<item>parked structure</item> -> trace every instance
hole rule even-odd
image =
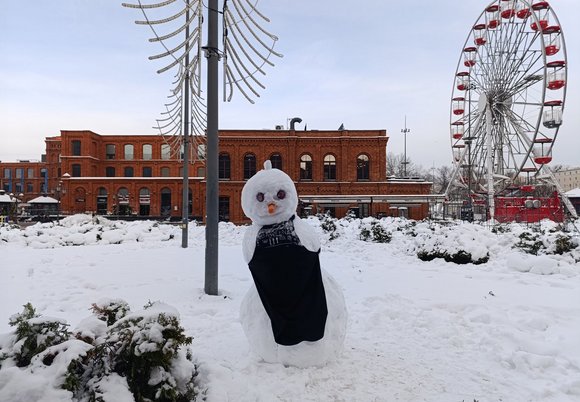
[[[378,215],[405,216],[415,219],[425,218],[430,210],[428,205],[431,183],[420,180],[386,180],[386,149],[388,138],[385,130],[296,131],[288,130],[220,130],[219,178],[220,182],[219,211],[221,220],[243,223],[250,222],[241,210],[240,197],[243,185],[262,165],[264,160],[270,159],[274,167],[284,170],[296,183],[300,198],[300,214],[327,212],[340,218],[350,210],[361,216]],[[83,213],[171,218],[180,218],[182,208],[182,155],[175,155],[162,136],[140,135],[100,135],[90,131],[62,131],[60,136],[46,138],[46,161],[37,164],[39,180],[32,192],[24,191],[25,199],[29,200],[41,194],[49,195],[60,201],[60,212],[64,214]],[[203,141],[192,147],[188,212],[191,217],[202,220],[205,215],[205,146]],[[0,163],[0,167],[4,169],[3,186],[10,189],[17,184],[13,176],[19,164]]]

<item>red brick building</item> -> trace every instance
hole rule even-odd
[[[237,223],[248,222],[240,206],[241,191],[246,180],[262,167],[264,160],[270,159],[274,167],[282,168],[295,182],[301,199],[300,208],[302,214],[328,211],[337,216],[344,216],[350,208],[362,216],[375,215],[404,215],[414,219],[422,219],[428,215],[428,197],[432,183],[421,181],[387,180],[386,163],[386,149],[388,138],[385,130],[296,131],[292,130],[221,130],[220,135],[219,175],[220,181],[219,197],[220,218]],[[34,165],[36,181],[31,181],[33,192],[23,191],[26,201],[42,192],[61,200],[61,211],[66,214],[90,212],[99,214],[134,215],[157,217],[180,217],[182,213],[182,156],[166,142],[170,139],[159,136],[100,135],[89,131],[62,131],[60,136],[46,138],[46,161]],[[204,137],[192,146],[189,176],[190,199],[188,208],[190,216],[201,220],[205,214],[205,166],[203,160],[205,152]],[[16,187],[15,176],[3,181],[4,189]],[[21,165],[0,163],[2,169],[11,169],[10,175],[15,175],[14,169]],[[21,187],[29,182],[18,178]]]

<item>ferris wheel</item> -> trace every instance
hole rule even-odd
[[[532,2],[524,0],[495,0],[485,8],[470,30],[462,50],[455,74],[450,111],[450,135],[457,182],[462,186],[469,189],[470,198],[485,193],[492,199],[494,194],[518,193],[524,195],[534,190],[535,180],[548,175],[554,178],[546,167],[552,160],[552,154],[562,120],[565,105],[567,80],[567,58],[563,30],[551,5],[547,1]]]

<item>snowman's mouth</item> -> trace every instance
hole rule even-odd
[[[270,214],[274,214],[276,212],[277,206],[275,203],[269,203],[268,206],[268,213]]]

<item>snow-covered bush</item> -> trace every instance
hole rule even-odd
[[[99,319],[106,322],[107,326],[110,326],[122,318],[125,317],[130,310],[128,303],[123,300],[119,299],[103,299],[97,303],[93,303],[91,309],[95,316]]]
[[[180,325],[178,312],[171,307],[159,302],[147,304],[143,310],[136,312],[130,312],[127,303],[121,300],[107,300],[93,304],[93,310],[99,320],[108,322],[105,335],[94,337],[93,348],[88,354],[70,362],[64,388],[72,392],[77,399],[100,400],[104,402],[115,402],[114,395],[107,397],[107,391],[113,383],[129,389],[137,402],[152,401],[183,402],[195,400],[197,392],[195,384],[197,369],[192,361],[191,350],[184,348],[192,342],[192,338],[185,335],[184,330]],[[76,333],[99,333],[93,328],[83,330],[79,329]],[[92,338],[83,335],[82,339]]]
[[[386,243],[390,242],[392,238],[392,234],[381,224],[381,222],[373,218],[369,218],[361,221],[360,235],[360,239],[364,241],[371,241],[379,243]]]
[[[546,229],[542,227],[536,227],[531,229],[527,229],[520,233],[518,237],[518,241],[512,246],[521,250],[528,254],[537,255],[546,254],[551,255],[555,254],[560,255],[570,253],[578,247],[578,240],[574,238],[569,234],[564,232],[550,229]]]
[[[319,219],[321,220],[321,227],[324,232],[329,234],[329,240],[334,240],[339,237],[339,234],[337,230],[336,218],[332,218],[328,213],[323,215],[319,215]]]
[[[538,255],[538,253],[541,249],[545,249],[544,243],[542,241],[539,234],[527,231],[524,231],[518,236],[519,240],[515,245],[514,243],[514,248],[518,248],[526,253],[534,255]]]
[[[60,319],[39,316],[31,304],[27,303],[24,307],[22,313],[16,314],[10,317],[9,324],[15,328],[7,347],[2,348],[0,344],[0,368],[5,360],[10,359],[17,367],[25,367],[29,365],[34,356],[38,355],[50,347],[64,342],[70,338],[70,333],[67,328],[68,324]],[[51,360],[50,356],[44,358]]]
[[[422,222],[412,229],[416,234],[414,240],[416,245],[415,252],[418,258],[424,261],[430,261],[436,258],[441,258],[448,262],[452,262],[458,264],[483,264],[488,262],[490,257],[490,250],[497,242],[496,235],[479,225],[465,223],[460,225],[454,224],[443,225],[433,222]]]

